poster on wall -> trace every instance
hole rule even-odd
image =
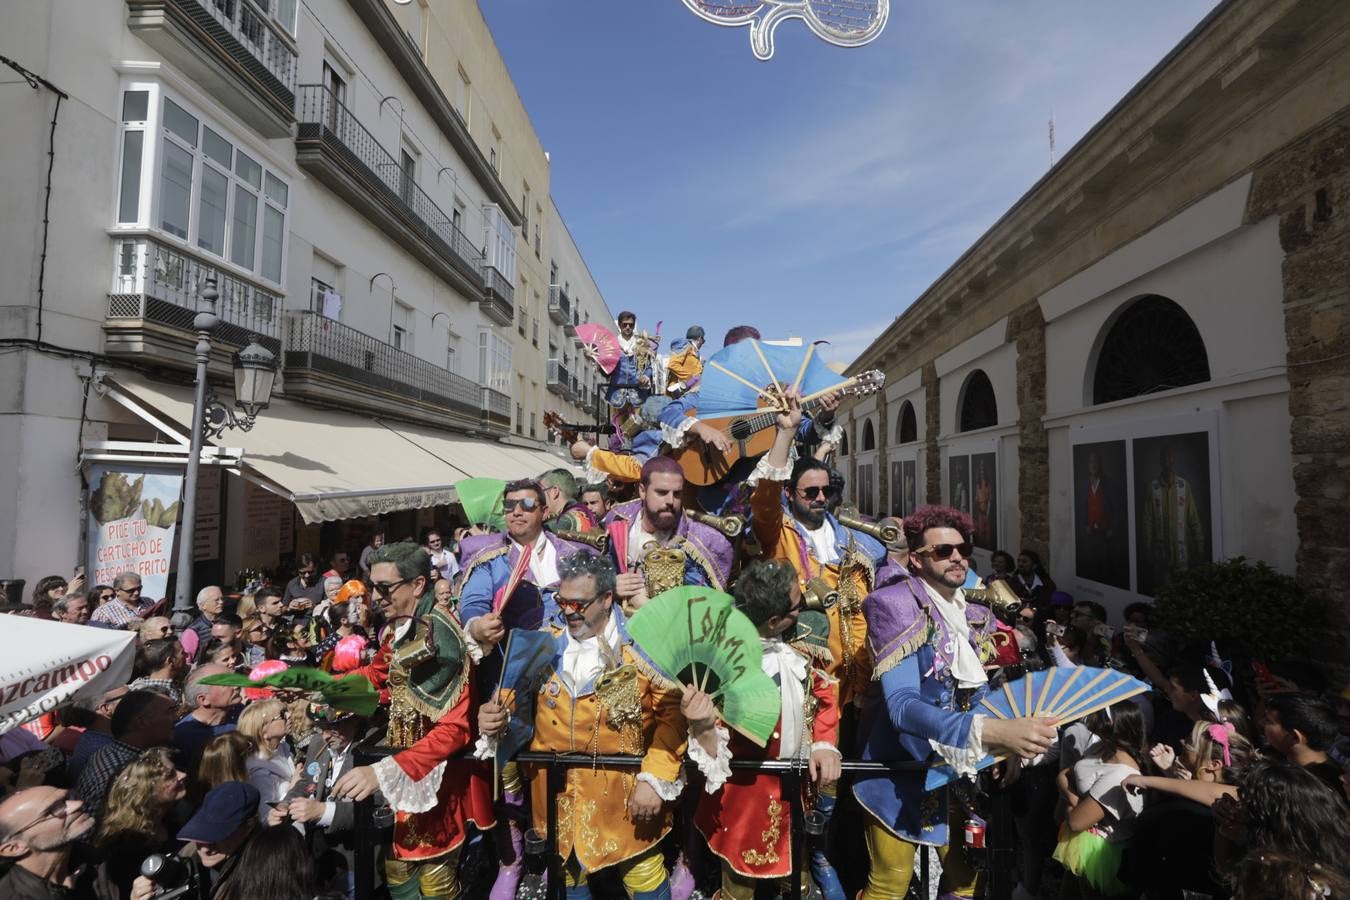
[[[222,470],[215,466],[201,466],[198,478],[194,538],[194,562],[215,560],[219,558],[222,513],[220,500],[222,480]]]
[[[991,452],[971,455],[970,464],[973,480],[973,503],[971,511],[974,525],[973,540],[974,546],[992,551],[998,548],[998,523],[996,454]]]
[[[94,465],[89,471],[88,526],[88,545],[89,551],[88,584],[111,584],[119,573],[134,572],[142,578],[142,598],[159,600],[165,596],[174,548],[174,536],[181,503],[183,475],[116,466]]]
[[[268,569],[276,567],[279,562],[284,500],[265,488],[246,480],[244,484],[245,490],[245,515],[249,526],[245,531],[241,559],[242,568],[253,569]]]
[[[917,495],[917,487],[916,460],[906,460],[901,463],[902,495],[902,516],[908,516],[914,512],[917,507],[916,499]]]
[[[948,501],[951,506],[967,513],[971,512],[970,495],[970,457],[966,456],[949,457],[949,486]]]
[[[1078,577],[1125,590],[1129,590],[1129,543],[1126,448],[1124,440],[1077,445],[1073,447],[1075,550],[1075,572]]]
[[[875,512],[874,500],[875,496],[875,467],[870,464],[858,466],[858,479],[857,496],[859,512],[866,516],[873,516]]]
[[[1171,574],[1212,561],[1212,543],[1209,438],[1208,432],[1196,432],[1133,440],[1133,452],[1137,562],[1137,593],[1153,596]]]
[[[903,487],[902,462],[897,461],[890,464],[890,485],[889,492],[890,506],[889,515],[899,517],[904,516],[903,502],[904,498]]]

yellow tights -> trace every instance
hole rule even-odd
[[[630,895],[656,890],[668,876],[664,867],[664,859],[659,847],[654,847],[644,853],[618,864],[624,886]],[[573,854],[564,867],[564,881],[567,886],[573,887],[586,883],[586,876]]]
[[[894,835],[870,816],[864,830],[870,861],[868,884],[861,900],[893,900],[906,896],[914,871],[917,845]],[[962,897],[973,897],[981,880],[978,873],[970,867],[962,848],[939,847],[943,870],[938,893],[952,893]],[[958,841],[964,831],[960,824],[951,824],[948,833]],[[951,818],[955,819],[957,810],[953,810]]]

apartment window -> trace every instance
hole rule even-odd
[[[532,411],[530,414],[530,422],[529,435],[532,439],[536,437],[537,423],[537,413]]]
[[[392,334],[392,343],[396,349],[409,353],[413,353],[413,329],[412,325],[414,313],[413,309],[400,302],[395,301],[393,313]]]
[[[494,268],[509,282],[514,283],[517,269],[516,260],[516,236],[510,221],[495,204],[486,204],[482,207],[484,227],[484,251],[486,264]]]
[[[549,281],[550,285],[555,285],[559,284],[559,267],[555,260],[550,260],[550,274]]]
[[[400,149],[400,196],[405,204],[412,206],[414,199],[416,180],[417,157],[415,152],[405,146]]]
[[[459,68],[454,90],[454,105],[466,127],[470,124],[471,102],[471,83],[469,77],[463,69]]]
[[[536,221],[534,235],[534,252],[537,259],[541,259],[541,241],[542,229],[537,219]]]
[[[327,88],[328,100],[325,105],[325,125],[332,132],[339,133],[339,111],[347,106],[347,75],[345,69],[340,70],[337,64],[325,59],[323,63],[323,85]]]
[[[527,184],[523,189],[521,206],[522,222],[521,228],[523,237],[528,240],[530,231],[529,226],[529,207],[530,191]]]
[[[491,141],[489,151],[489,161],[491,166],[495,172],[500,172],[501,143],[501,135],[494,126],[491,131]]]
[[[453,374],[458,374],[458,363],[457,359],[458,355],[457,340],[452,336],[446,350],[446,362],[445,366],[447,371]]]
[[[452,211],[452,224],[455,230],[462,233],[463,229],[463,207],[457,200]]]
[[[124,225],[152,227],[278,284],[283,280],[289,183],[257,161],[228,131],[213,124],[155,84],[133,86],[123,92],[117,222]]]
[[[298,0],[273,0],[273,17],[276,21],[288,34],[295,36],[298,4]],[[264,2],[261,6],[265,7],[269,4]]]
[[[318,277],[312,276],[310,290],[310,311],[336,321],[340,320],[341,304],[341,298],[334,286]]]
[[[479,355],[478,378],[480,384],[505,394],[509,394],[512,365],[512,355],[510,343],[495,332],[486,329],[479,331]]]

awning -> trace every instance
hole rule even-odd
[[[467,477],[526,478],[569,463],[552,453],[483,440],[436,429],[324,409],[276,397],[249,431],[228,430],[217,443],[239,449],[238,468],[243,475],[293,502],[306,523],[384,514],[396,510],[427,508],[456,502],[454,483]],[[137,373],[118,371],[102,376],[114,399],[160,417],[186,432],[192,417],[192,388],[153,381]]]

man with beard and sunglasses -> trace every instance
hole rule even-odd
[[[398,752],[369,766],[358,766],[341,775],[331,787],[330,799],[360,801],[380,791],[395,814],[392,850],[384,865],[392,900],[459,897],[458,864],[460,849],[472,825],[482,830],[494,825],[489,781],[482,768],[446,763],[449,758],[472,745],[475,736],[471,714],[474,675],[461,629],[452,616],[436,607],[430,584],[431,558],[419,545],[407,542],[383,545],[370,556],[372,595],[388,622],[372,664],[354,671],[389,698],[388,732],[383,742]]]
[[[660,843],[670,829],[672,809],[682,790],[681,766],[688,730],[679,686],[666,679],[626,632],[624,617],[614,603],[615,569],[609,558],[575,554],[560,560],[561,580],[555,601],[564,612],[565,628],[553,627],[554,656],[536,696],[531,752],[641,756],[640,769],[591,765],[569,769],[564,790],[555,797],[548,794],[547,767],[522,765],[531,782],[534,828],[544,834],[549,803],[557,802],[557,848],[562,864],[567,898],[591,898],[588,882],[596,872],[616,868],[629,897],[639,900],[667,900],[672,896]],[[474,754],[490,760],[496,751],[496,738],[505,732],[515,698],[508,692],[479,707],[480,738]]]
[[[903,521],[908,552],[908,577],[898,578],[867,596],[863,608],[876,675],[863,698],[861,719],[862,757],[868,760],[911,760],[949,764],[961,775],[973,773],[978,762],[988,753],[1029,758],[1047,750],[1057,735],[1053,718],[998,719],[970,712],[989,689],[983,663],[993,655],[994,620],[989,608],[966,603],[963,589],[970,567],[972,521],[968,515],[950,507],[921,507]],[[917,845],[947,848],[952,822],[959,833],[963,810],[947,788],[924,792],[924,771],[858,777],[852,791],[867,814],[866,837],[871,864],[864,900],[905,896],[913,873]],[[971,897],[979,886],[975,870],[965,859],[958,842],[944,854],[940,894]]]
[[[750,499],[752,527],[766,558],[784,560],[795,569],[802,594],[820,597],[837,591],[839,601],[828,608],[832,662],[827,673],[839,682],[839,706],[842,711],[864,689],[872,674],[866,646],[866,624],[861,610],[862,600],[873,588],[876,569],[885,562],[886,548],[873,538],[842,525],[829,510],[831,471],[823,462],[806,456],[791,462],[791,452],[802,416],[794,391],[789,412],[778,415],[776,441],[756,471],[761,476]]]
[[[606,518],[605,527],[610,539],[610,552],[617,569],[616,594],[626,610],[635,610],[662,590],[682,585],[704,585],[722,591],[729,578],[734,552],[731,542],[713,527],[690,520],[683,512],[685,477],[678,463],[670,457],[657,456],[642,465],[638,499],[615,506]],[[660,561],[647,555],[653,550],[662,551]]]

